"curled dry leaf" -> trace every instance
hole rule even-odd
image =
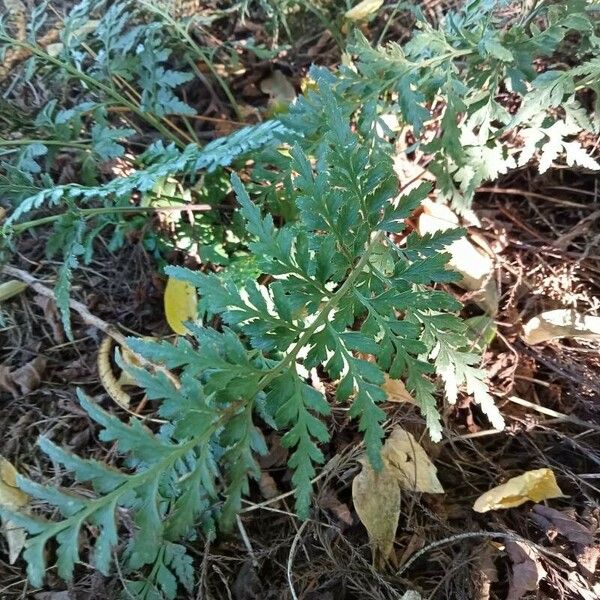
[[[492,584],[498,581],[498,572],[495,564],[495,560],[498,554],[498,548],[488,540],[474,552],[474,561],[472,573],[473,593],[474,600],[489,600]]]
[[[513,564],[512,573],[508,594],[506,600],[518,600],[524,596],[526,592],[536,590],[541,579],[545,577],[546,573],[539,559],[539,555],[535,549],[524,542],[510,540],[506,542],[506,551]]]
[[[600,340],[600,317],[584,315],[572,309],[560,309],[547,311],[533,318],[524,325],[524,334],[523,338],[525,342],[532,345],[537,344],[553,339],[568,337],[572,337]]]
[[[167,283],[164,294],[164,310],[167,321],[170,327],[176,334],[183,335],[187,333],[184,322],[189,321],[194,321],[197,317],[197,297],[196,288],[188,282],[169,277]]]
[[[46,367],[46,358],[39,356],[13,371],[5,365],[0,365],[0,388],[10,393],[16,398],[19,396],[19,388],[21,394],[28,394],[40,385],[42,375]]]
[[[476,303],[490,314],[494,315],[498,310],[499,296],[497,286],[493,276],[493,262],[491,258],[476,248],[467,238],[463,237],[444,248],[451,256],[448,266],[462,276],[462,280],[457,284],[464,289],[477,293],[473,298]],[[418,231],[420,235],[429,234],[459,227],[459,221],[457,216],[449,207],[426,199],[423,203],[423,213],[419,216]]]
[[[20,389],[23,394],[27,394],[39,387],[41,383],[41,379],[46,367],[47,361],[43,356],[39,356],[12,372],[12,380]]]
[[[473,508],[476,512],[483,513],[492,510],[505,509],[518,506],[528,501],[539,501],[553,498],[564,497],[564,495],[558,486],[553,471],[547,468],[543,468],[526,472],[519,476],[511,478],[507,482],[484,493],[475,502]]]
[[[138,384],[135,380],[127,371],[123,370],[118,379],[114,374],[111,362],[111,352],[114,344],[113,340],[110,336],[106,336],[100,345],[97,357],[97,365],[99,378],[104,388],[113,401],[123,408],[129,409],[131,398],[129,394],[123,390],[123,386],[128,385],[134,386]],[[119,346],[119,352],[122,360],[122,364],[139,367],[140,363],[135,354],[125,347]]]
[[[17,472],[15,468],[10,462],[0,455],[0,506],[11,511],[17,511],[27,505],[29,501],[29,496],[20,490],[16,484],[16,480]],[[9,561],[12,565],[16,560],[25,544],[26,539],[26,535],[24,530],[13,523],[8,519],[2,521],[2,529],[8,544],[9,552]]]
[[[388,465],[384,464],[384,468],[380,472],[376,472],[371,466],[366,459],[361,459],[362,471],[353,479],[352,493],[355,510],[368,533],[372,551],[374,567],[379,570],[383,569],[393,553],[393,546],[400,513],[401,495],[396,475]]]
[[[417,442],[412,434],[396,426],[382,448],[382,456],[385,462],[391,468],[401,487],[407,490],[435,494],[444,493],[444,489],[438,479],[436,468],[421,445]]]

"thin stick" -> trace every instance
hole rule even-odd
[[[510,402],[535,410],[540,413],[560,420],[561,421],[568,422],[582,427],[600,431],[600,425],[577,418],[533,403],[516,396],[511,396],[507,398]]]
[[[545,200],[560,205],[578,208],[586,208],[591,209],[590,205],[583,204],[551,197],[543,194],[511,188],[491,187],[478,187],[475,192],[482,193],[502,194],[513,195],[517,195]]]
[[[569,566],[576,566],[574,563],[562,555],[515,534],[509,533],[491,532],[482,531],[478,532],[470,532],[454,535],[431,543],[426,546],[417,552],[397,571],[396,576],[401,576],[417,560],[431,550],[444,545],[465,539],[481,537],[492,538],[502,538],[523,543],[534,548],[540,552],[553,557],[559,559]]]
[[[287,578],[289,587],[293,600],[298,600],[298,596],[296,594],[292,578],[292,571],[295,554],[303,532],[307,525],[308,525],[308,521],[304,521],[299,528],[294,538],[290,549],[290,553],[288,557],[287,566]]]
[[[236,515],[236,520],[238,528],[245,546],[251,558],[252,564],[257,569],[259,566],[258,560],[257,560],[251,543],[248,535],[239,515]]]
[[[76,300],[70,299],[69,304],[71,309],[78,313],[85,323],[94,327],[112,338],[121,346],[128,347],[126,338],[112,325],[92,314],[84,304]],[[46,297],[56,300],[54,291],[42,283],[28,272],[9,265],[2,266],[2,273],[21,280],[39,294]],[[149,365],[148,361],[144,361]]]
[[[162,372],[173,381],[175,385],[180,386],[177,378],[169,371],[163,367],[155,364],[149,361],[129,347],[126,337],[123,335],[112,325],[92,314],[84,304],[74,299],[70,299],[69,304],[70,308],[79,314],[82,319],[85,323],[94,327],[112,338],[118,345],[129,349],[139,362],[143,365]],[[39,294],[56,301],[56,297],[54,291],[27,272],[12,266],[6,265],[0,269],[0,272],[23,281],[30,287]]]

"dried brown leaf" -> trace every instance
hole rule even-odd
[[[54,340],[57,344],[62,344],[65,340],[64,335],[64,331],[59,313],[54,299],[38,294],[34,297],[34,301],[42,310],[45,318],[51,329]]]
[[[513,564],[508,594],[506,600],[518,600],[529,591],[536,590],[539,582],[547,574],[542,566],[537,551],[531,546],[523,542],[510,540],[506,542],[506,551]]]
[[[45,370],[47,362],[43,356],[39,356],[12,372],[12,380],[20,389],[23,394],[27,394],[39,387],[43,373]]]
[[[387,395],[388,402],[401,403],[407,402],[415,404],[415,401],[408,391],[403,381],[398,379],[391,379],[388,374],[384,374],[385,379],[383,385],[381,386]]]
[[[258,483],[261,494],[264,499],[269,500],[278,496],[280,492],[274,479],[268,472],[263,471],[261,474],[261,477]]]
[[[12,372],[9,367],[4,365],[0,365],[0,388],[11,394],[15,398],[19,397],[19,393],[16,387],[12,377]]]
[[[362,471],[353,479],[352,493],[355,510],[368,533],[372,551],[374,568],[382,570],[392,557],[394,541],[399,518],[401,498],[400,489],[396,475],[387,464],[379,473],[373,469],[366,459],[361,459]]]
[[[382,456],[385,462],[393,468],[392,472],[396,477],[401,487],[407,490],[435,494],[444,493],[444,489],[438,479],[436,468],[425,451],[412,434],[396,426],[385,443],[382,450]]]

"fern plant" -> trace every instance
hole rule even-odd
[[[121,470],[70,454],[43,437],[39,445],[52,461],[64,465],[78,482],[90,482],[97,494],[92,498],[19,478],[18,486],[30,495],[57,508],[62,518],[49,520],[30,515],[2,513],[31,533],[24,554],[32,584],[42,585],[47,545],[54,538],[59,576],[69,579],[77,562],[79,530],[87,523],[96,533],[92,562],[102,573],[109,573],[112,554],[119,540],[117,516],[123,510],[136,524],[123,552],[127,573],[135,573],[150,564],[147,577],[128,582],[129,591],[140,597],[175,597],[177,580],[191,586],[190,562],[180,541],[192,538],[199,522],[208,536],[218,527],[227,531],[259,471],[255,456],[267,451],[261,430],[268,426],[285,432],[281,442],[288,448],[298,515],[309,515],[312,477],[324,458],[320,446],[330,439],[324,418],[330,411],[330,402],[309,383],[308,372],[319,367],[337,384],[336,401],[350,404],[349,412],[363,434],[369,458],[375,467],[381,466],[380,452],[383,429],[384,373],[403,379],[421,408],[433,439],[440,439],[441,427],[432,375],[441,375],[449,401],[455,401],[457,387],[465,385],[497,428],[503,421],[485,387],[477,356],[468,351],[464,324],[456,314],[461,305],[450,295],[430,285],[455,280],[455,274],[447,270],[443,247],[463,234],[458,230],[422,237],[406,229],[406,220],[431,190],[426,183],[399,198],[397,180],[387,148],[353,131],[326,85],[319,92],[326,132],[313,163],[296,144],[287,158],[295,175],[292,184],[299,215],[298,222],[278,227],[251,200],[236,174],[231,179],[251,241],[250,249],[270,283],[264,286],[251,279],[240,285],[214,275],[171,266],[166,273],[198,286],[206,324],[219,316],[222,326],[215,329],[199,322],[187,324],[189,335],[175,342],[129,339],[128,346],[158,368],[152,370],[122,364],[157,405],[157,414],[165,423],[155,432],[135,417],[126,424],[80,392],[81,407],[101,426],[100,440],[116,443],[123,460]]]
[[[442,197],[450,201],[460,210],[468,209],[478,186],[527,163],[539,152],[541,173],[564,154],[568,165],[598,171],[600,164],[586,152],[577,139],[578,134],[599,132],[597,103],[591,110],[581,104],[583,90],[592,90],[599,96],[600,66],[597,56],[600,40],[598,36],[598,3],[582,0],[535,3],[530,13],[511,0],[470,0],[458,12],[449,12],[438,28],[432,27],[417,8],[412,9],[417,20],[412,38],[402,46],[394,42],[375,48],[356,30],[348,48],[352,62],[341,67],[328,81],[350,113],[361,107],[363,115],[370,113],[372,122],[394,137],[382,116],[393,115],[399,120],[397,130],[411,132],[415,140],[405,152],[422,151]],[[320,132],[318,113],[302,99],[293,110],[298,116],[304,112],[304,120],[296,119],[304,134],[318,139]],[[323,76],[318,69],[313,71],[315,79]],[[574,62],[565,64],[564,56]]]

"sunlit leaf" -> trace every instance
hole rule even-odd
[[[564,495],[558,486],[553,471],[545,468],[525,472],[521,475],[510,479],[505,483],[486,492],[477,499],[473,507],[476,512],[484,513],[492,510],[512,508],[531,500],[537,502],[553,498],[564,497]]]
[[[346,12],[344,16],[348,20],[357,22],[364,20],[378,11],[378,10],[383,4],[383,0],[363,0]]]
[[[164,309],[166,318],[169,325],[174,332],[180,335],[184,335],[187,331],[184,325],[185,321],[194,321],[197,317],[197,299],[196,288],[188,282],[170,277],[169,276],[164,294]]]

